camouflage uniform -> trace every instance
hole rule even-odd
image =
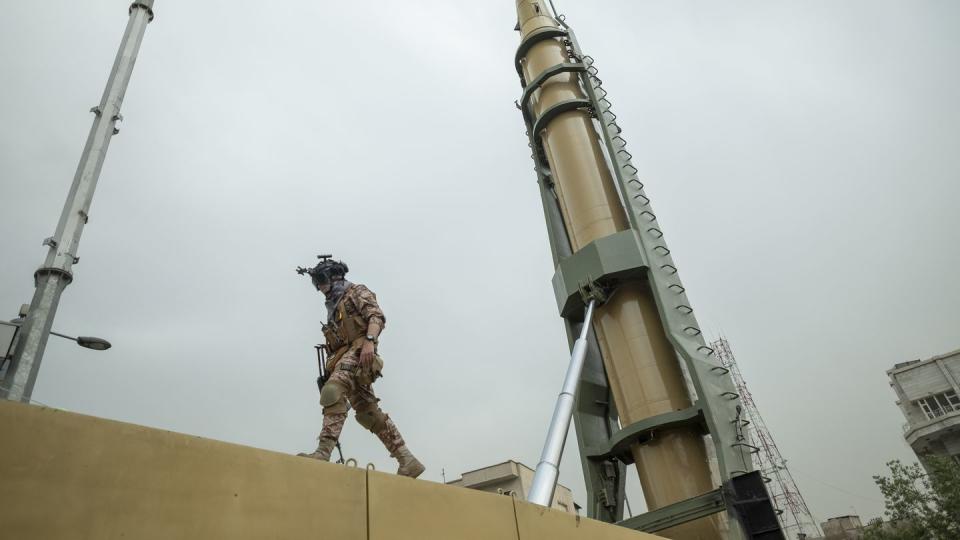
[[[327,461],[342,431],[350,406],[354,409],[359,423],[378,437],[391,455],[400,461],[401,467],[399,473],[417,477],[423,470],[423,466],[409,452],[402,437],[393,421],[380,408],[372,386],[373,381],[380,376],[382,361],[376,353],[370,367],[362,369],[360,359],[361,351],[366,339],[366,329],[370,323],[377,323],[382,330],[385,326],[385,317],[376,300],[376,296],[365,286],[357,284],[348,284],[343,295],[330,312],[327,324],[324,328],[328,348],[331,352],[325,367],[330,375],[321,392],[321,402],[324,418],[317,451],[307,456]]]

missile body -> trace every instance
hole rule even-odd
[[[645,282],[633,282],[620,287],[606,304],[597,309],[594,326],[617,409],[623,426],[660,414],[685,409],[692,405],[677,356],[665,333],[652,293]],[[629,224],[590,114],[584,110],[571,110],[560,114],[547,124],[541,135],[565,229],[573,253],[595,240],[629,229]],[[655,439],[631,448],[648,507],[652,510],[714,490],[703,436],[690,428],[678,428],[658,433]],[[560,73],[546,80],[530,100],[535,117],[564,100],[585,99],[576,73]],[[532,81],[547,69],[558,64],[572,62],[563,43],[555,38],[540,41],[533,45],[521,60],[525,81]],[[559,27],[542,0],[517,0],[517,8],[521,40],[537,30]],[[719,516],[713,515],[657,533],[672,538],[694,539],[721,538]]]

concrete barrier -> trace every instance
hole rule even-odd
[[[639,540],[659,538],[532,505],[503,496],[333,464],[156,429],[3,400],[0,404],[0,537],[21,540],[86,539],[229,539],[434,540]]]

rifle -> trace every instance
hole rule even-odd
[[[317,344],[315,347],[317,354],[319,373],[318,379],[316,379],[318,390],[322,392],[323,387],[329,378],[329,373],[325,371],[326,351],[326,345],[322,344]],[[342,449],[339,440],[336,443],[336,448],[340,457],[335,463],[342,464],[346,463],[343,457]]]

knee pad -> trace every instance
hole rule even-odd
[[[374,405],[371,407],[356,411],[356,420],[365,428],[373,433],[377,433],[384,428],[389,417],[378,407]]]
[[[320,393],[320,403],[324,408],[324,412],[344,413],[348,411],[347,402],[345,395],[346,391],[343,386],[334,382],[327,382],[323,387]]]

